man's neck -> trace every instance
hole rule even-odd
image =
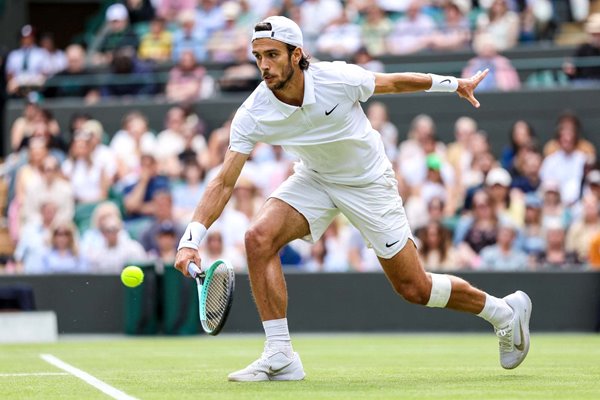
[[[298,69],[294,74],[292,78],[288,83],[283,89],[273,91],[274,96],[284,103],[294,106],[302,106],[304,97],[305,83],[304,74],[302,70]]]

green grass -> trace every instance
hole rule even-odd
[[[262,338],[258,336],[235,336],[179,338],[140,338],[105,340],[69,340],[47,345],[0,345],[0,399],[105,399],[110,398],[72,375],[1,377],[1,373],[63,372],[39,358],[39,353],[49,353],[138,399],[391,399],[410,398],[414,399],[445,398],[468,399],[555,399],[600,399],[600,336],[538,334],[533,337],[530,354],[522,366],[512,371],[503,370],[498,364],[497,343],[494,335],[443,335],[423,334],[401,335],[297,335],[294,340],[295,349],[301,354],[307,375],[307,380],[300,382],[231,383],[226,381],[227,374],[246,365],[257,357],[262,349]]]

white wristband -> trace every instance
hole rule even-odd
[[[177,250],[181,250],[183,248],[189,248],[197,250],[202,240],[206,236],[207,228],[202,224],[196,221],[189,223],[179,243]]]
[[[426,92],[455,92],[458,87],[458,81],[456,77],[450,76],[442,76],[434,74],[428,74],[432,80],[432,84],[430,89],[426,90]]]

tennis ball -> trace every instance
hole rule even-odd
[[[141,268],[134,266],[126,266],[121,273],[121,280],[124,285],[131,288],[139,286],[143,282],[144,274]]]

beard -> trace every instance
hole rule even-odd
[[[292,78],[294,74],[294,68],[292,67],[291,60],[291,56],[288,62],[284,68],[282,73],[283,77],[279,82],[274,82],[272,86],[268,87],[273,91],[281,90],[285,88],[288,84]]]

